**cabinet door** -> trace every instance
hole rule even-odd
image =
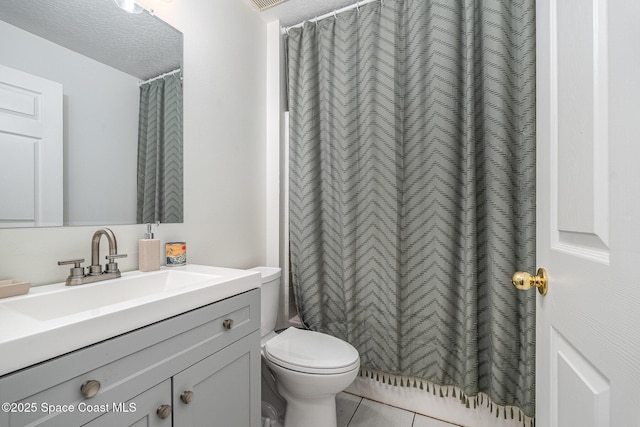
[[[171,401],[171,379],[165,381],[126,402],[112,402],[109,412],[86,424],[85,427],[111,427],[115,426],[128,427],[171,427],[172,423],[171,411],[171,406],[163,408],[166,412],[160,412],[159,409],[162,405],[170,405]]]
[[[260,427],[260,370],[259,331],[256,331],[183,371],[173,377],[174,425],[182,427],[218,426],[223,427]],[[188,394],[192,399],[185,398]]]

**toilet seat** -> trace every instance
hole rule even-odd
[[[315,374],[336,374],[350,371],[359,367],[359,354],[353,346],[342,340],[326,334],[291,327],[264,343],[264,356],[271,362],[284,368],[299,372]]]

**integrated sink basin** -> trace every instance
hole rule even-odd
[[[21,299],[15,298],[11,301],[4,302],[0,301],[0,308],[9,309],[39,320],[49,320],[85,311],[97,310],[115,304],[133,302],[141,298],[153,296],[206,283],[221,277],[220,275],[214,275],[166,269],[161,271],[131,276],[126,276],[116,279],[54,290],[50,292],[38,293]]]
[[[138,271],[123,273],[120,278],[70,287],[62,283],[33,287],[28,295],[0,299],[0,355],[0,375],[5,374],[109,338],[236,295],[260,286],[260,276],[258,272],[196,265],[164,268],[159,271],[142,273]]]

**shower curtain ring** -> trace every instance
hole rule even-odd
[[[356,4],[356,8],[358,13],[360,12],[359,5],[359,1],[357,1]]]

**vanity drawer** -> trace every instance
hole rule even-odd
[[[259,299],[259,288],[234,297],[197,309],[31,367],[0,378],[0,402],[10,402],[10,410],[0,412],[0,425],[4,427],[45,425],[70,427],[83,424],[99,416],[115,405],[122,405],[126,401],[258,329],[260,324]],[[88,395],[93,393],[92,387],[98,391],[93,397],[83,397],[83,391]]]

